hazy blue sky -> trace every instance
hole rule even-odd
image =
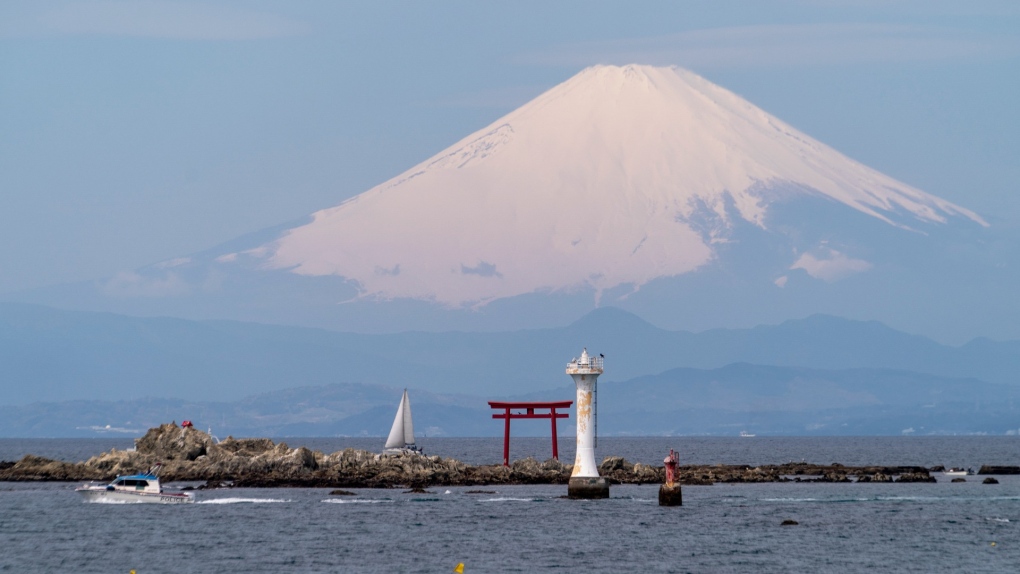
[[[995,226],[1016,231],[1020,218],[1020,2],[857,1],[711,2],[224,2],[104,1],[58,2],[4,0],[0,14],[0,293],[60,282],[98,278],[190,252],[330,206],[400,172],[594,63],[676,64],[695,70],[842,152],[903,181],[977,211]]]

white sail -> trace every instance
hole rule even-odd
[[[403,416],[403,436],[404,446],[415,446],[415,441],[413,425],[411,409],[406,389],[405,388],[402,400],[401,409]]]
[[[409,401],[406,389],[405,389],[392,426],[389,435],[385,444],[385,449],[398,449],[410,446],[414,446],[415,442],[411,412]]]

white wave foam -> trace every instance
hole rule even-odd
[[[978,496],[878,496],[872,497],[828,498],[817,498],[811,497],[799,498],[795,497],[761,498],[761,502],[819,502],[828,503],[851,502],[919,502],[923,503],[936,502],[958,502],[981,501],[997,501],[1001,500],[1010,501],[1020,500],[1020,496],[994,496],[990,497]]]
[[[114,500],[106,498],[98,498],[96,499],[89,499],[84,501],[85,503],[96,504],[112,504],[116,505],[123,504],[140,504],[144,502],[142,501]]]
[[[363,504],[386,503],[394,502],[389,499],[325,499],[320,502],[335,504]]]
[[[879,496],[876,500],[883,501],[899,501],[922,502],[931,502],[947,500],[951,500],[952,497],[915,496]]]
[[[818,501],[821,499],[813,498],[794,498],[785,497],[781,498],[764,498],[760,500],[767,502],[813,502]]]
[[[497,498],[483,499],[480,502],[534,502],[538,499],[528,498],[502,497],[501,497]]]
[[[1013,501],[1020,500],[1020,496],[992,496],[988,497],[982,496],[948,496],[944,497],[902,496],[892,496],[888,497],[879,497],[878,500],[885,501],[900,501],[933,502],[944,501],[957,502],[984,501]]]
[[[864,497],[838,498],[834,498],[830,499],[809,497],[802,498],[790,497],[786,497],[782,498],[762,498],[761,501],[766,502],[824,502],[828,503],[845,502],[864,502],[878,500]]]
[[[657,499],[650,499],[642,498],[634,496],[615,496],[611,499],[620,500],[630,500],[638,502],[655,502]]]
[[[1010,520],[1006,518],[1002,518],[990,517],[990,518],[985,519],[990,521],[1006,523],[1010,523]]]
[[[196,501],[199,504],[225,504],[248,503],[258,504],[267,503],[284,503],[291,502],[291,500],[283,499],[246,498],[231,497],[229,498],[220,498]]]

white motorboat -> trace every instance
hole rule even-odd
[[[946,476],[965,476],[974,475],[974,471],[971,469],[966,469],[954,467],[946,469],[942,473]]]
[[[399,454],[416,453],[421,454],[421,450],[415,445],[415,441],[411,411],[407,390],[405,388],[392,426],[384,448],[383,454]]]
[[[169,504],[194,502],[194,497],[189,493],[164,491],[158,477],[161,464],[157,464],[145,473],[141,474],[120,476],[110,483],[106,485],[87,484],[74,490],[83,496],[86,502],[125,503],[152,503]]]

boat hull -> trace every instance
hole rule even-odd
[[[118,490],[110,490],[100,487],[95,488],[85,487],[75,490],[82,496],[86,502],[99,503],[129,504],[134,503],[173,504],[194,503],[194,498],[188,493],[156,493],[134,492]]]
[[[424,452],[419,448],[413,445],[409,445],[404,447],[390,448],[385,449],[382,454],[387,455],[415,455],[424,456]]]
[[[953,467],[955,468],[950,468],[943,471],[943,475],[948,476],[970,476],[975,473],[969,469],[957,468]]]

